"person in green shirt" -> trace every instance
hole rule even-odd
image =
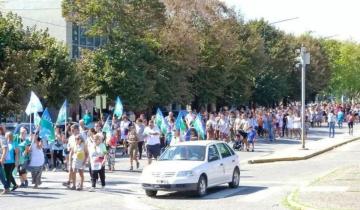
[[[18,147],[19,153],[19,160],[18,158],[19,163],[17,163],[18,167],[17,170],[18,170],[21,183],[20,187],[26,187],[28,186],[27,173],[27,169],[26,171],[27,165],[27,163],[29,159],[29,151],[31,143],[31,142],[27,137],[27,132],[26,128],[22,127],[20,129],[20,134],[15,136],[14,144],[17,149]]]

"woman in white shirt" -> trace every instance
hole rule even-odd
[[[293,133],[295,138],[299,137],[300,139],[301,135],[301,119],[299,115],[300,114],[294,114],[293,127]]]
[[[43,149],[43,145],[42,140],[38,135],[39,134],[35,134],[33,137],[32,143],[30,147],[30,157],[31,155],[29,167],[31,172],[32,180],[32,184],[34,184],[34,188],[38,188],[39,185],[41,185],[41,179],[42,171],[45,160]]]
[[[294,123],[293,125],[294,120],[293,115],[291,112],[287,117],[287,126],[289,133],[290,138],[293,138],[293,133]]]
[[[94,143],[89,146],[89,157],[91,168],[91,180],[92,186],[89,191],[92,192],[95,190],[96,184],[98,177],[100,177],[102,188],[106,187],[105,186],[105,164],[107,157],[107,152],[106,147],[104,143],[102,143],[102,137],[100,134],[96,134],[95,136],[94,134]]]

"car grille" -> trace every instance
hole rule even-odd
[[[152,176],[155,177],[162,177],[167,178],[172,177],[177,173],[173,172],[161,172],[163,173],[159,172],[152,172]]]

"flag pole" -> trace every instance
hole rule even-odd
[[[32,132],[31,129],[32,131],[31,126],[31,114],[29,116],[30,120],[29,133],[31,139]]]
[[[67,103],[65,103],[65,140],[67,136]]]

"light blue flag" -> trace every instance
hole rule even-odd
[[[38,127],[40,124],[41,118],[37,112],[35,112],[34,115],[34,123],[35,127]]]
[[[121,101],[119,95],[116,100],[114,112],[114,115],[119,118],[121,118],[121,117],[123,113],[123,105]]]
[[[155,124],[160,130],[161,128],[161,126],[164,120],[163,114],[162,113],[160,109],[158,107],[157,112],[155,118]]]
[[[194,127],[200,137],[204,140],[205,138],[205,130],[201,119],[201,115],[199,114],[198,114],[193,124]]]
[[[110,116],[108,116],[106,121],[102,129],[102,132],[105,133],[106,133],[106,138],[107,138],[111,137],[112,133],[111,126],[109,122],[110,122],[109,119]]]
[[[43,107],[39,99],[33,91],[31,91],[30,101],[29,102],[27,106],[25,111],[27,115],[29,115],[33,113],[40,112],[44,111],[43,110]]]
[[[42,138],[48,138],[46,139],[50,142],[53,142],[55,139],[55,130],[53,126],[50,114],[48,111],[48,109],[46,108],[42,115],[40,123],[40,129],[39,136]]]
[[[68,103],[67,105],[67,100],[65,100],[59,112],[56,123],[58,125],[65,125],[65,124],[67,117],[67,109]]]

